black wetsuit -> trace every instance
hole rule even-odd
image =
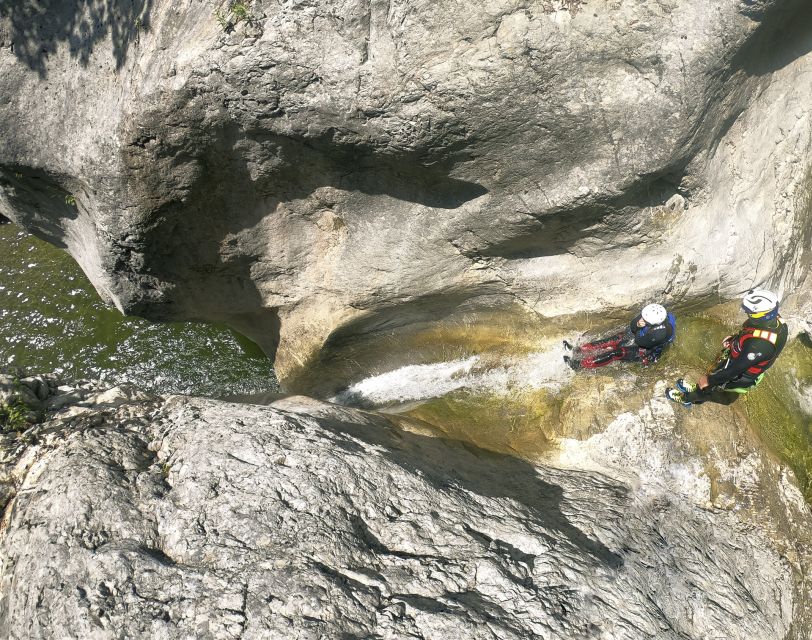
[[[788,336],[788,327],[779,317],[770,320],[756,319],[747,319],[740,332],[729,340],[729,346],[708,377],[709,386],[704,390],[698,390],[684,395],[684,400],[695,403],[700,403],[709,401],[721,404],[730,404],[760,381],[764,373],[775,361],[785,346]]]
[[[580,347],[580,352],[590,354],[578,360],[578,365],[585,368],[597,368],[618,360],[642,362],[644,364],[649,364],[657,360],[667,344],[673,341],[676,326],[673,314],[669,313],[665,321],[656,325],[645,324],[642,328],[637,325],[643,316],[639,315],[630,322],[630,326],[625,332],[597,341],[585,344]]]

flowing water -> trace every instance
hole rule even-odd
[[[544,351],[532,353],[522,358],[516,358],[496,364],[488,362],[480,356],[476,355],[461,359],[433,364],[409,365],[387,373],[370,377],[352,385],[338,394],[333,400],[343,404],[382,406],[439,397],[460,390],[476,393],[499,393],[506,396],[528,390],[559,389],[571,378],[574,372],[567,367],[562,366],[562,357],[566,352],[562,346]]]
[[[722,338],[736,329],[736,305],[725,305],[701,312],[679,314],[678,340],[653,367],[614,365],[595,372],[573,372],[563,364],[561,339],[608,329],[607,322],[585,317],[543,323],[523,312],[509,311],[436,323],[407,335],[372,335],[345,347],[341,355],[326,359],[311,375],[321,383],[354,381],[339,391],[321,395],[336,402],[395,413],[426,423],[449,437],[474,443],[484,448],[532,458],[554,449],[561,438],[589,438],[619,415],[635,409],[681,374],[695,379],[708,367]],[[223,327],[201,324],[156,324],[123,316],[103,303],[70,256],[9,224],[0,226],[0,365],[17,364],[33,372],[57,371],[69,378],[100,378],[113,383],[128,382],[164,393],[174,392],[214,396],[255,393],[278,389],[270,363],[251,343]],[[735,404],[765,444],[794,470],[808,501],[812,498],[812,347],[800,340],[793,340],[757,389]]]
[[[593,334],[600,325],[587,319],[575,320],[567,333],[562,326],[535,327],[525,319],[513,316],[511,328],[494,326],[492,317],[479,325],[476,320],[456,326],[433,327],[430,334],[452,337],[433,363],[424,346],[433,342],[428,335],[413,335],[410,342],[399,339],[368,341],[365,348],[377,352],[364,354],[359,346],[353,353],[353,363],[388,351],[395,342],[412,350],[412,360],[421,362],[384,370],[358,380],[330,398],[335,402],[405,415],[428,424],[451,438],[472,442],[484,448],[530,458],[542,455],[557,447],[562,437],[588,438],[627,411],[634,411],[678,377],[696,379],[709,368],[723,338],[737,329],[736,322],[743,322],[736,303],[721,305],[705,311],[679,314],[678,339],[656,364],[644,369],[638,365],[615,364],[601,370],[573,372],[563,363],[561,337],[573,338],[586,330]],[[812,503],[812,349],[802,340],[793,340],[757,389],[740,399],[733,407],[750,423],[758,438],[793,469],[805,496]],[[442,359],[448,352],[448,344],[456,344],[453,359]],[[460,334],[467,336],[469,349],[461,348]],[[504,335],[506,340],[495,340],[494,335]],[[501,321],[510,324],[510,316]],[[714,424],[704,426],[713,431]]]
[[[17,365],[32,373],[55,372],[71,379],[102,379],[115,384],[127,382],[162,393],[185,393],[214,396],[265,391],[277,388],[272,368],[267,358],[246,340],[223,327],[194,323],[155,324],[141,319],[124,317],[115,309],[106,307],[76,263],[67,253],[24,232],[13,224],[0,224],[0,366]]]

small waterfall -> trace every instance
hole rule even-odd
[[[501,362],[479,356],[431,364],[406,366],[378,375],[366,378],[352,385],[332,398],[332,402],[349,405],[380,406],[440,397],[454,391],[465,390],[473,393],[508,394],[517,390],[560,389],[574,374],[563,362],[563,346],[548,350],[532,353],[524,357]]]

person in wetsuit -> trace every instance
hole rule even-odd
[[[758,384],[784,348],[788,337],[788,329],[778,313],[779,299],[774,293],[766,290],[752,290],[743,297],[742,308],[749,317],[736,335],[724,338],[722,355],[709,373],[701,377],[695,385],[680,379],[676,381],[676,388],[666,389],[666,395],[669,399],[687,406],[707,402],[729,405]]]
[[[667,345],[673,341],[676,333],[676,323],[674,315],[670,313],[660,304],[650,304],[643,308],[640,314],[632,320],[627,330],[611,337],[581,345],[576,349],[577,355],[570,356],[565,355],[564,360],[572,369],[601,367],[616,361],[639,362],[645,365],[655,362],[661,355]],[[571,345],[565,341],[565,348],[572,349]]]

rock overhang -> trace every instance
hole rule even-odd
[[[801,248],[780,238],[782,228],[801,229],[807,213],[797,204],[810,144],[802,91],[791,87],[808,68],[807,7],[776,3],[643,3],[634,6],[512,2],[469,9],[461,17],[450,3],[316,4],[298,8],[261,2],[252,4],[253,17],[224,32],[207,6],[176,7],[159,2],[140,5],[138,34],[101,35],[87,58],[73,55],[57,34],[52,53],[34,63],[22,48],[1,57],[8,100],[0,114],[6,135],[0,164],[45,194],[30,172],[47,172],[54,191],[74,200],[70,209],[22,200],[4,178],[3,213],[69,247],[100,291],[124,311],[158,320],[209,319],[229,322],[277,356],[281,377],[294,372],[352,326],[391,326],[390,309],[403,305],[401,325],[448,315],[457,300],[463,309],[517,301],[544,316],[629,307],[658,296],[676,304],[710,295],[732,296],[754,281],[791,291],[801,276],[791,266]],[[63,84],[72,87],[79,114],[58,122],[36,98]],[[773,176],[770,143],[788,158]],[[7,14],[4,33],[19,39],[19,26]],[[793,25],[786,43],[771,49],[784,25]],[[684,210],[665,208],[675,195],[684,198]],[[763,225],[763,208],[771,209],[773,225]]]

